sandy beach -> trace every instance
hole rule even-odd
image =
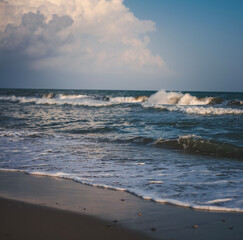
[[[240,240],[243,236],[243,231],[242,227],[243,221],[242,214],[221,212],[206,212],[155,203],[151,201],[142,199],[126,192],[109,190],[85,185],[64,179],[30,175],[19,172],[12,172],[0,171],[0,195],[1,229],[0,233],[1,239],[115,239],[217,239]]]
[[[219,1],[167,0],[148,1],[144,0],[0,0],[0,240],[176,240],[243,240],[243,51],[242,37],[243,33],[243,0],[234,1],[224,0]]]
[[[152,239],[138,233],[114,226],[117,224],[107,221],[103,221],[99,219],[72,212],[25,203],[23,202],[0,198],[0,203],[1,221],[0,219],[1,229],[0,238],[3,239],[145,239]]]

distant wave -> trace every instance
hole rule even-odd
[[[182,94],[184,93],[176,92],[166,92],[166,91],[162,89],[157,92],[148,98],[146,102],[153,105],[175,105],[179,106],[183,105],[183,106],[187,105],[191,106],[200,105],[214,105],[218,104],[235,106],[239,106],[243,105],[243,101],[235,99],[230,100],[226,100],[220,97],[207,97],[199,98],[195,96],[193,96],[188,93]]]
[[[13,95],[14,96],[0,96],[0,100],[11,101],[13,101],[23,103],[45,104],[48,105],[71,105],[78,106],[76,105],[87,106],[98,106],[96,107],[103,106],[107,106],[112,104],[106,101],[98,100],[97,100],[91,97],[93,96],[81,95],[66,95],[60,94],[56,96],[50,94],[46,94],[42,96],[44,97],[17,97]]]
[[[188,93],[183,94],[178,92],[168,92],[161,90],[154,94],[149,97],[147,96],[130,96],[126,97],[122,96],[113,97],[109,96],[102,96],[79,94],[58,94],[51,92],[38,96],[40,97],[16,96],[15,95],[9,96],[0,96],[0,100],[7,101],[11,101],[18,102],[23,104],[28,103],[50,105],[65,105],[82,106],[99,107],[103,107],[122,104],[140,104],[146,108],[156,108],[165,110],[170,111],[176,111],[188,114],[209,115],[239,114],[243,114],[243,101],[235,99],[230,100],[226,100],[222,98],[216,97],[205,97],[201,98],[193,96]]]
[[[242,106],[243,105],[243,101],[237,100],[229,100],[228,102],[227,100],[227,105],[230,106]]]
[[[58,99],[76,99],[89,98],[89,96],[87,95],[73,95],[59,94],[58,97]]]
[[[194,96],[192,96],[188,93],[182,94],[184,93],[174,92],[166,92],[165,90],[161,90],[151,96],[147,101],[148,103],[158,105],[205,105],[218,103],[222,103],[224,99],[212,97],[199,98]]]
[[[135,103],[144,102],[147,98],[146,96],[130,97],[106,97],[108,96],[100,97],[84,95],[71,95],[59,94],[55,95],[54,93],[48,93],[46,94],[45,94],[41,97],[18,97],[13,95],[11,96],[0,96],[0,100],[8,101],[12,101],[16,102],[25,103],[44,104],[49,105],[71,105],[92,106],[107,106],[116,104],[131,103]]]
[[[146,96],[139,96],[137,97],[118,97],[110,98],[109,101],[113,103],[133,103],[144,102],[149,98]]]
[[[141,106],[148,108],[157,108],[166,110],[171,111],[176,111],[185,113],[189,114],[210,115],[236,114],[243,114],[243,109],[231,108],[234,106],[242,106],[242,101],[237,100],[233,100],[227,101],[221,98],[215,97],[208,97],[200,98],[192,96],[188,93],[184,94],[176,92],[167,92],[162,89],[147,99],[147,101],[143,102]]]
[[[228,143],[218,142],[211,140],[205,139],[199,136],[191,135],[183,135],[173,139],[157,139],[142,137],[134,137],[126,139],[116,141],[121,142],[130,142],[140,144],[146,144],[152,145],[159,148],[164,148],[183,151],[186,153],[211,156],[216,157],[231,158],[239,160],[243,160],[243,147],[233,145]]]

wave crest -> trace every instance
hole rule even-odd
[[[217,102],[218,103],[222,101],[224,101],[217,98],[212,97],[198,98],[196,97],[191,95],[188,93],[185,94],[177,92],[167,92],[164,90],[160,90],[154,94],[149,98],[148,98],[147,102],[151,104],[160,105],[206,105]]]
[[[188,93],[183,94],[178,92],[167,92],[164,90],[160,90],[154,94],[149,97],[143,95],[139,96],[130,96],[126,97],[122,96],[113,97],[109,96],[100,96],[80,94],[58,94],[51,92],[44,94],[39,97],[33,96],[14,96],[16,95],[8,96],[0,96],[0,100],[17,102],[25,104],[26,103],[40,104],[53,105],[69,105],[80,106],[101,107],[105,107],[114,105],[125,104],[140,104],[146,108],[157,108],[169,111],[176,111],[188,114],[209,115],[241,114],[243,114],[243,108],[242,110],[243,101],[235,99],[229,100],[224,99],[217,97],[205,97],[201,98],[193,96]]]
[[[218,157],[237,158],[235,159],[243,160],[243,148],[238,146],[232,145],[227,143],[223,143],[205,139],[202,138],[194,135],[185,135],[175,139],[171,139],[167,140],[163,139],[158,139],[154,144],[158,147],[168,147],[174,149],[183,150],[186,152],[203,155]]]
[[[108,106],[117,104],[130,103],[139,103],[143,102],[147,100],[147,96],[129,97],[98,97],[90,95],[80,95],[82,94],[76,95],[57,94],[51,93],[47,93],[43,95],[41,96],[43,97],[21,97],[13,95],[11,96],[0,96],[0,100],[17,102],[24,103],[44,104],[51,105],[66,105],[64,104],[71,105],[92,106],[100,107],[101,106]]]
[[[199,136],[193,135],[182,135],[177,138],[169,139],[161,139],[163,138],[156,139],[143,137],[139,137],[139,136],[126,139],[122,140],[116,140],[119,142],[130,142],[136,144],[154,145],[155,147],[183,151],[187,153],[202,155],[217,157],[227,158],[231,158],[239,160],[243,160],[243,148],[239,146],[234,145],[227,143],[218,142],[211,140],[205,139]]]
[[[149,98],[146,96],[139,96],[137,97],[118,97],[110,98],[110,102],[115,103],[135,103],[144,102]]]
[[[239,108],[234,108],[242,105],[242,101],[238,100],[225,101],[224,99],[217,97],[208,97],[200,98],[193,96],[188,93],[183,94],[178,92],[166,92],[165,90],[161,90],[150,96],[146,101],[142,103],[142,106],[148,108],[157,108],[169,111],[176,111],[188,114],[211,115],[237,114],[243,114],[243,109]]]

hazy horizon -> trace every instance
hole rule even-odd
[[[101,89],[89,88],[85,89],[73,88],[33,88],[29,87],[25,88],[17,87],[18,88],[12,87],[1,87],[0,89],[8,89],[27,90],[58,90],[77,91],[129,91],[127,92],[131,91],[152,92],[157,92],[161,90],[165,90],[167,92],[192,92],[217,93],[243,93],[243,91],[211,91],[193,90],[185,90],[167,89],[144,89],[146,90],[138,89]]]

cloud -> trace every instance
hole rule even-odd
[[[10,52],[19,56],[23,56],[27,60],[30,67],[34,69],[51,69],[55,70],[60,69],[67,71],[86,74],[91,71],[94,73],[134,73],[143,71],[147,73],[166,73],[167,69],[166,65],[162,58],[158,55],[153,55],[148,47],[149,41],[148,33],[155,31],[155,23],[149,20],[140,20],[124,5],[122,0],[41,0],[8,0],[6,1],[0,0],[0,51],[5,53]]]
[[[53,56],[55,56],[60,48],[64,45],[68,43],[72,42],[72,37],[70,34],[66,33],[63,34],[63,30],[72,25],[73,21],[69,16],[64,16],[60,17],[54,14],[53,17],[48,23],[45,23],[45,19],[43,14],[37,13],[32,13],[30,12],[23,15],[21,24],[19,26],[15,26],[12,24],[7,25],[4,32],[0,32],[0,47],[2,51],[16,53],[27,56],[31,59],[38,59]]]

